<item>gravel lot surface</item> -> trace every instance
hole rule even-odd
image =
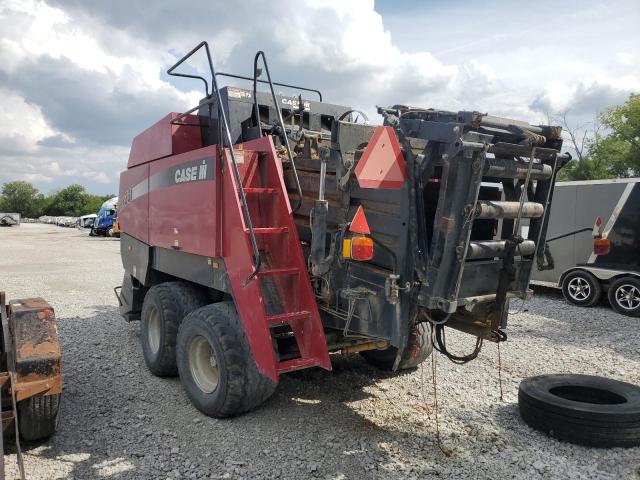
[[[300,478],[346,479],[431,478],[483,478],[640,479],[640,449],[591,449],[558,442],[528,428],[518,417],[517,386],[524,377],[545,373],[577,373],[596,374],[640,384],[640,320],[614,314],[605,304],[587,310],[569,306],[556,291],[539,291],[523,312],[510,315],[509,341],[501,347],[504,402],[499,400],[496,345],[487,344],[476,361],[458,367],[440,355],[436,356],[440,430],[443,445],[453,453],[448,458],[437,448],[435,417],[432,410],[433,396],[431,361],[415,372],[396,376],[379,373],[356,356],[333,356],[334,371],[309,370],[283,376],[276,394],[260,409],[235,419],[214,421],[192,408],[177,379],[155,378],[146,369],[139,344],[139,324],[127,324],[118,314],[113,289],[122,279],[118,239],[91,238],[79,230],[27,223],[17,227],[0,229],[0,286],[12,298],[41,295],[55,307],[63,351],[64,392],[58,433],[45,443],[23,445],[28,478],[107,478],[111,479],[184,478]],[[472,349],[473,338],[450,334],[451,349],[460,353]],[[16,478],[15,454],[5,454],[9,478]]]

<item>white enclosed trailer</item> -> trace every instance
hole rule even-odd
[[[532,282],[562,288],[566,300],[580,306],[591,306],[598,302],[602,293],[606,292],[613,308],[622,314],[640,316],[640,179],[626,179],[565,182],[556,182],[547,236],[548,252],[554,268],[533,273]],[[593,226],[599,217],[601,224],[597,227]]]

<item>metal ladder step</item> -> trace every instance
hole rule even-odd
[[[270,326],[274,326],[306,319],[310,317],[311,313],[308,311],[303,310],[303,311],[290,312],[279,314],[271,315],[267,315],[266,318]]]
[[[299,358],[291,359],[280,362],[278,362],[276,366],[278,373],[285,373],[298,370],[321,365],[317,358],[311,357],[309,358]]]
[[[288,233],[289,230],[288,227],[258,227],[253,229],[254,234],[259,235],[279,234]],[[245,233],[250,233],[250,229],[244,229]]]
[[[258,275],[262,276],[283,275],[290,275],[299,274],[300,270],[296,267],[289,268],[279,268],[260,270]]]
[[[248,194],[274,194],[278,193],[278,189],[274,188],[256,187],[246,187],[248,188],[244,188],[245,193]]]

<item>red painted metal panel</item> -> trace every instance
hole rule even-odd
[[[148,189],[148,179],[149,165],[141,165],[121,172],[120,177],[119,206],[118,204],[118,217],[122,231],[145,243],[149,243],[149,232],[148,211],[149,201],[147,193]]]
[[[405,183],[406,173],[404,161],[396,135],[392,127],[382,126],[376,128],[356,167],[355,172],[360,188],[399,189]]]
[[[172,112],[140,134],[134,138],[128,162],[128,168],[145,163],[149,161],[198,149],[202,147],[202,141],[200,127],[172,125],[170,122],[180,114]],[[194,114],[181,119],[181,123],[198,124],[200,118]]]
[[[150,164],[149,193],[149,243],[154,246],[178,249],[182,251],[205,256],[219,256],[218,228],[220,203],[218,199],[221,175],[215,147],[211,146],[155,161]],[[203,171],[198,168],[206,162],[209,179],[198,179],[198,175]]]

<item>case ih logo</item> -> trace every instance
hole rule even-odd
[[[187,162],[169,167],[154,174],[123,192],[120,207],[121,210],[132,201],[153,191],[163,188],[190,182],[213,180],[213,157],[205,158]]]
[[[194,181],[199,180],[204,180],[207,178],[207,174],[208,166],[205,159],[203,159],[201,164],[184,168],[179,168],[175,171],[174,178],[175,183],[182,183]]]

